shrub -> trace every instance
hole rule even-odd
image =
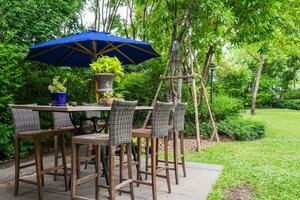
[[[275,101],[274,106],[274,107],[281,108],[289,109],[300,110],[300,99],[296,99],[294,100],[279,100]]]
[[[283,96],[283,98],[287,100],[288,99],[300,99],[300,89],[296,89],[298,90],[288,90]]]
[[[2,124],[0,122],[0,156],[0,160],[7,158],[11,158],[14,154],[13,137],[12,132],[12,128],[10,125]]]
[[[231,97],[224,95],[218,95],[213,98],[213,102],[211,106],[212,110],[213,113],[216,120],[217,121],[223,120],[227,118],[228,117],[236,116],[238,115],[240,110],[243,109],[243,105],[242,101],[236,98]],[[207,121],[208,117],[207,116],[207,109],[204,105],[201,111],[201,115],[203,118],[203,116],[207,117],[202,120]]]
[[[259,121],[255,121],[250,119],[246,119],[233,117],[234,118],[229,118],[225,120],[218,122],[217,125],[219,135],[223,135],[239,141],[246,141],[258,139],[264,137],[265,133],[264,125]],[[211,124],[212,123],[208,122],[206,123],[202,123],[200,127],[202,136],[210,136],[212,132]]]
[[[218,126],[219,133],[228,136],[233,139],[235,139],[241,141],[245,141],[258,139],[264,137],[265,132],[264,125],[259,121],[255,121],[250,119],[236,118],[231,118],[223,121],[217,124]]]

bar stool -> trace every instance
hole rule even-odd
[[[104,121],[100,120],[101,118],[101,113],[98,111],[86,111],[85,114],[85,116],[87,120],[84,125],[85,132],[94,132],[99,130],[97,129],[104,129],[105,133],[107,133],[107,128],[103,126],[107,125],[106,124]],[[95,157],[95,155],[93,155],[93,146],[86,145],[86,155],[85,169],[87,169],[87,165],[89,164],[93,164],[95,163],[91,162]],[[94,103],[83,103],[84,106],[95,106],[98,104]],[[101,156],[104,157],[103,151],[101,151],[103,155]]]
[[[75,129],[71,121],[70,117],[68,113],[57,112],[53,112],[52,115],[53,115],[54,129],[57,130],[63,131],[64,133],[68,133],[73,134],[75,131]],[[62,162],[66,162],[66,157],[63,157],[63,154],[66,155],[66,151],[64,139],[64,135],[60,135],[62,136],[54,136],[54,165],[55,167],[58,166],[59,158],[63,159],[62,160]],[[57,175],[61,175],[63,174],[58,174],[56,170],[54,173],[55,173],[53,179],[55,182],[57,179]],[[59,154],[59,150],[60,150],[62,155],[60,157]],[[62,148],[59,147],[62,146]]]
[[[166,178],[168,188],[168,192],[171,193],[171,189],[169,173],[168,158],[168,138],[167,140],[169,126],[168,126],[171,110],[173,106],[173,103],[157,102],[156,103],[152,112],[152,116],[151,120],[152,124],[151,129],[133,129],[132,136],[138,138],[138,142],[137,169],[137,180],[134,181],[140,184],[144,184],[152,187],[152,192],[153,200],[157,200],[157,188],[156,177]],[[151,141],[151,145],[152,149],[151,154],[151,173],[147,171],[148,166],[146,166],[146,171],[140,171],[141,159],[141,138],[150,139]],[[164,167],[157,167],[157,141],[162,138],[164,142]],[[145,181],[140,180],[141,174],[151,175],[151,182]],[[157,174],[161,172],[161,171],[165,171],[166,175]],[[146,162],[147,164],[147,159]]]
[[[185,157],[184,150],[184,135],[182,131],[184,130],[185,113],[187,104],[185,103],[178,103],[175,108],[173,126],[169,131],[172,135],[173,141],[173,162],[168,162],[174,164],[174,168],[170,168],[170,169],[175,171],[175,180],[176,184],[179,184],[179,180],[178,175],[179,174],[178,169],[178,165],[182,165],[183,175],[185,178],[186,176],[185,160],[184,155]],[[177,147],[178,145],[178,138],[180,138],[180,155],[178,155]],[[181,162],[178,162],[178,158],[181,158]]]
[[[109,193],[110,200],[115,200],[116,190],[124,192],[129,193],[132,199],[134,199],[133,183],[132,176],[132,169],[131,162],[128,162],[128,179],[123,179],[124,181],[115,186],[115,151],[117,146],[121,146],[122,149],[126,144],[127,148],[127,154],[128,160],[131,160],[131,150],[132,128],[133,119],[135,107],[137,104],[136,100],[131,102],[127,101],[120,101],[114,100],[112,105],[110,114],[109,119],[109,134],[90,134],[78,136],[74,136],[72,139],[72,176],[71,199],[84,199],[88,200],[90,198],[83,197],[76,195],[77,185],[88,181],[95,178],[95,199],[98,200],[99,198],[99,191],[100,187],[108,189]],[[89,175],[81,178],[77,179],[76,169],[78,165],[77,156],[76,146],[80,144],[93,145],[95,149],[95,173]],[[99,170],[100,162],[100,145],[108,145],[109,153],[109,186],[100,185],[99,180],[101,175]],[[128,184],[130,187],[130,191],[125,191],[120,189]]]
[[[22,182],[37,185],[38,197],[39,200],[43,200],[43,195],[44,175],[47,174],[53,175],[56,170],[63,169],[64,173],[65,189],[67,192],[67,169],[65,160],[63,158],[63,164],[48,169],[44,169],[43,166],[42,152],[41,143],[41,136],[61,136],[65,133],[60,130],[40,130],[40,123],[39,114],[38,112],[26,109],[13,108],[14,105],[10,104],[10,108],[12,112],[15,135],[15,195],[19,194],[18,193],[19,187],[19,182]],[[20,161],[20,153],[19,146],[21,138],[27,138],[33,140],[34,150],[35,163],[27,164],[21,166]],[[27,167],[33,166],[34,164],[36,167],[36,182],[20,178],[20,170]],[[65,153],[66,152],[62,151],[63,157],[65,157]]]

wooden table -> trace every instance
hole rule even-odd
[[[77,106],[69,106],[71,105],[65,106],[60,106],[42,105],[13,105],[12,108],[27,109],[28,109],[36,111],[53,112],[69,112],[67,113],[73,112],[77,112],[96,111],[110,111],[112,107],[108,106],[102,106],[98,105],[92,106],[81,106],[83,105]],[[135,110],[140,111],[150,111],[154,108],[150,106],[136,106]]]

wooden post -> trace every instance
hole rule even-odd
[[[100,102],[99,93],[98,95],[99,85],[98,83],[95,79],[95,91],[96,99],[96,103],[99,104]]]
[[[199,75],[200,77],[200,82],[203,92],[203,94],[205,101],[207,107],[208,113],[209,114],[212,125],[213,130],[211,138],[211,142],[214,138],[215,137],[217,141],[218,142],[219,142],[219,138],[218,134],[217,129],[214,118],[212,114],[211,109],[209,103],[209,102],[206,91],[201,75]]]
[[[201,143],[200,134],[200,130],[199,125],[200,127],[199,119],[198,108],[197,97],[196,86],[195,75],[193,65],[193,55],[192,53],[191,40],[189,35],[189,48],[190,56],[189,60],[190,70],[192,77],[191,91],[192,95],[193,102],[194,106],[195,114],[195,121],[196,131],[197,151],[200,152],[201,148],[201,146],[200,141]]]

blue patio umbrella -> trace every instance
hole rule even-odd
[[[105,32],[98,32],[94,30],[84,32],[62,38],[31,46],[27,59],[34,60],[57,66],[86,67],[99,57],[104,56],[117,57],[123,65],[132,64],[138,64],[152,58],[158,57],[160,56],[152,47],[149,43],[130,39],[111,35]]]

